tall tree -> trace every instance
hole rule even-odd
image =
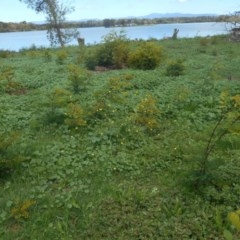
[[[75,10],[73,9],[75,8],[66,6],[58,0],[19,0],[22,2],[26,3],[29,7],[33,9],[38,13],[43,13],[46,15],[47,27],[48,25],[47,32],[47,36],[52,46],[58,45],[59,43],[62,47],[63,46],[74,38],[76,38],[79,34],[77,30],[75,29],[69,29],[65,28],[66,19],[66,15]]]

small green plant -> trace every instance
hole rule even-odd
[[[216,174],[216,169],[218,168],[218,164],[213,164],[210,158],[217,146],[217,145],[226,135],[233,134],[239,131],[237,127],[235,130],[235,126],[239,123],[240,119],[239,109],[240,105],[240,95],[236,95],[232,97],[229,96],[227,92],[223,91],[220,97],[220,105],[221,113],[217,121],[210,132],[210,135],[208,139],[202,156],[201,155],[198,164],[198,170],[193,174],[195,175],[193,179],[194,184],[197,188],[201,189],[203,187],[211,185],[219,185],[218,182],[219,178],[213,175]]]
[[[15,70],[14,67],[9,65],[10,66],[3,66],[1,70],[1,73],[0,80],[7,80],[8,82],[12,81],[12,78],[13,80],[15,74]]]
[[[168,63],[166,70],[166,75],[169,76],[176,77],[182,75],[183,75],[185,69],[185,65],[183,64],[183,60],[182,60],[178,59],[180,60],[175,60]]]
[[[27,200],[26,200],[19,204],[13,208],[11,210],[11,217],[12,217],[16,220],[22,219],[26,219],[25,220],[29,218],[29,212],[30,208],[36,204],[36,201],[29,199]]]
[[[158,119],[159,109],[157,108],[156,101],[152,96],[148,95],[143,99],[141,101],[136,107],[135,109],[135,113],[133,117],[133,121],[138,125],[143,126],[150,132],[158,128],[159,124]]]
[[[238,211],[230,212],[227,217],[229,222],[230,222],[232,229],[231,229],[232,231],[227,230],[229,229],[224,229],[223,233],[224,237],[226,240],[230,240],[239,239],[240,235],[239,236],[240,230],[240,210],[236,210]],[[233,234],[234,230],[237,233]]]
[[[160,63],[163,59],[163,52],[162,47],[157,44],[154,42],[140,42],[136,49],[130,51],[128,59],[128,66],[135,69],[150,70],[155,69]]]
[[[68,55],[67,51],[63,49],[57,52],[57,57],[56,62],[61,65],[65,63],[63,62],[67,59]]]
[[[90,48],[92,49],[88,50],[84,60],[85,67],[89,70],[95,70],[95,67],[98,65],[97,52],[96,48]]]
[[[234,212],[230,212],[228,215],[228,219],[233,226],[234,226],[237,231],[240,231],[240,210],[238,210]]]
[[[48,110],[44,118],[44,122],[48,124],[57,123],[55,124],[60,124],[64,123],[66,116],[64,113],[64,108],[66,108],[66,107],[71,100],[71,96],[70,92],[62,88],[56,88],[49,96],[49,100],[46,104],[48,108]]]
[[[84,118],[84,111],[82,107],[77,104],[70,103],[67,108],[65,123],[67,125],[70,127],[74,127],[75,128],[79,127],[84,126],[87,124],[86,120]]]
[[[14,146],[15,143],[19,136],[19,134],[17,133],[12,133],[8,134],[4,132],[0,132],[0,176],[5,176],[6,171],[7,172],[15,166],[20,162],[20,156],[16,156],[16,155],[11,153],[10,150],[11,147]]]
[[[51,53],[49,49],[45,49],[43,52],[44,59],[47,61],[51,61],[52,57]]]
[[[201,38],[199,42],[200,44],[200,46],[206,47],[207,46],[209,41],[207,41],[209,40],[205,38]]]
[[[78,93],[86,88],[86,84],[90,77],[90,74],[86,69],[80,68],[76,65],[72,64],[68,66],[68,70],[69,74],[68,78],[70,87],[71,87],[71,91],[76,94],[78,94]]]

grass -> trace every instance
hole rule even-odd
[[[238,44],[228,41],[224,35],[208,38],[200,38],[156,41],[164,50],[164,60],[156,69],[147,71],[127,69],[84,73],[84,79],[78,81],[77,75],[73,75],[69,78],[69,65],[84,68],[84,56],[78,47],[69,47],[62,49],[46,49],[24,50],[17,53],[9,53],[0,60],[0,123],[0,160],[7,160],[11,166],[1,168],[0,193],[0,238],[5,240],[16,239],[104,239],[224,239],[224,231],[230,231],[234,240],[239,238],[239,232],[227,218],[228,214],[240,208],[239,159],[239,122],[233,126],[228,122],[227,114],[222,127],[228,129],[229,133],[217,142],[209,158],[207,169],[211,175],[211,180],[205,180],[206,175],[202,176],[200,185],[195,185],[195,172],[198,168],[211,133],[222,112],[223,100],[228,102],[231,96],[238,96],[240,89],[240,76],[239,72],[240,50]],[[166,76],[167,64],[179,58],[184,65],[184,73],[177,77]],[[81,86],[74,92],[69,79],[73,80]],[[239,110],[230,110],[230,117],[234,118]],[[2,143],[12,135],[9,147]],[[215,133],[221,135],[222,128]]]

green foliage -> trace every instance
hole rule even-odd
[[[68,66],[68,70],[69,74],[68,78],[70,87],[71,87],[71,91],[76,94],[77,94],[81,91],[85,89],[88,81],[89,81],[90,77],[90,74],[86,69],[80,68],[76,65],[71,64],[71,65]]]
[[[127,68],[111,71],[95,72],[88,75],[79,56],[88,57],[88,51],[94,53],[101,46],[88,46],[80,51],[78,46],[66,47],[68,57],[62,66],[55,61],[45,61],[44,55],[45,49],[36,49],[30,54],[27,50],[1,59],[1,77],[7,72],[4,66],[11,66],[13,75],[7,73],[1,81],[2,90],[0,96],[0,149],[1,167],[0,192],[0,239],[120,239],[210,239],[239,239],[239,232],[227,218],[228,213],[235,212],[239,205],[240,186],[239,182],[240,162],[239,124],[240,88],[238,82],[239,74],[240,48],[221,37],[215,45],[208,44],[205,54],[198,54],[199,38],[185,39],[180,38],[176,41],[154,40],[155,44],[167,49],[166,55],[167,59],[183,59],[188,68],[178,80],[165,75],[165,65],[161,65],[153,71],[141,71]],[[27,88],[26,94],[8,94],[4,89],[9,80]],[[129,49],[136,50],[145,41],[128,41]],[[52,59],[56,59],[59,49],[49,49]],[[212,54],[214,48],[218,53],[218,62]],[[210,73],[212,69],[219,78],[211,78]],[[226,73],[231,73],[232,81],[227,80]],[[80,90],[80,94],[74,94],[75,87]],[[215,67],[215,63],[223,67]]]
[[[68,54],[66,50],[64,49],[60,50],[57,52],[57,57],[56,62],[61,65],[63,65],[66,60],[68,56]]]
[[[1,70],[0,83],[0,89],[4,91],[5,93],[17,95],[25,94],[26,92],[26,88],[25,88],[18,82],[14,80],[15,75],[15,71],[14,67],[10,66],[3,66]]]
[[[217,186],[221,188],[227,182],[231,181],[225,175],[224,173],[227,169],[227,173],[231,169],[232,173],[234,173],[233,168],[228,164],[226,168],[220,165],[223,165],[222,161],[220,157],[214,157],[218,159],[211,158],[216,148],[218,143],[222,141],[222,139],[228,135],[233,134],[238,134],[239,130],[238,124],[240,120],[240,115],[238,110],[240,105],[240,98],[238,94],[232,97],[229,96],[228,92],[223,91],[220,96],[219,106],[220,112],[219,116],[216,122],[213,126],[211,130],[202,154],[199,154],[198,165],[198,170],[194,174],[192,180],[195,186],[200,190],[207,186],[213,185]],[[232,178],[233,182],[237,179]]]
[[[3,176],[8,175],[8,171],[15,168],[20,163],[21,157],[22,156],[17,156],[17,152],[15,153],[11,152],[11,147],[13,147],[15,143],[19,136],[17,133],[10,133],[10,134],[6,132],[0,132],[0,177],[5,177]]]
[[[84,61],[85,67],[89,70],[95,70],[95,68],[98,64],[97,54],[97,50],[94,48],[90,49],[92,50],[88,50],[84,60],[86,61]]]
[[[1,75],[0,80],[7,80],[8,82],[12,81],[12,80],[14,76],[15,71],[14,73],[14,67],[9,65],[10,66],[2,66],[1,69]]]
[[[11,209],[11,217],[12,217],[16,220],[24,219],[28,219],[29,217],[29,210],[32,206],[36,204],[36,201],[32,200],[28,199],[30,200],[25,200],[25,201],[19,204]]]
[[[159,45],[154,42],[142,42],[141,44],[140,42],[136,49],[133,50],[129,53],[128,64],[131,68],[137,69],[148,70],[155,69],[160,63],[163,59],[163,52],[162,47],[159,46]]]
[[[237,211],[228,213],[230,214],[228,214],[228,219],[231,223],[236,229],[238,231],[240,231],[240,210]]]
[[[51,61],[52,57],[51,51],[49,49],[45,49],[43,53],[43,55],[46,62],[47,60],[47,62]]]
[[[166,74],[167,76],[171,76],[176,77],[184,74],[185,69],[185,65],[184,65],[182,60],[180,59],[176,60],[175,60],[168,63],[166,70]]]
[[[227,218],[231,225],[229,226],[233,229],[230,230],[226,229],[224,229],[223,234],[225,239],[228,240],[238,239],[240,236],[240,210],[236,210],[238,211],[233,211],[229,213],[228,214]]]
[[[75,104],[71,103],[70,102],[67,109],[65,122],[68,126],[77,128],[78,127],[85,126],[86,124],[86,120],[84,120],[84,112],[80,105]]]
[[[71,100],[71,97],[70,92],[67,91],[67,90],[60,88],[56,88],[49,96],[49,98],[45,105],[49,108],[48,109],[44,117],[44,120],[45,124],[51,124],[53,123],[60,124],[64,123],[66,116],[64,113],[64,110],[67,105]]]
[[[11,52],[6,50],[0,50],[0,58],[6,58],[11,56]]]
[[[104,37],[102,43],[97,50],[95,54],[95,58],[97,59],[96,65],[101,66],[109,68],[123,68],[126,64],[128,56],[128,52],[129,50],[127,37],[123,31],[118,32],[112,31],[110,33],[105,36]],[[88,60],[87,66],[92,66],[93,62],[90,57]]]
[[[208,45],[209,41],[208,39],[204,38],[200,38],[200,41],[199,42],[201,46],[206,47]]]
[[[152,131],[158,128],[159,125],[158,118],[159,111],[156,104],[156,100],[151,96],[147,96],[143,99],[142,99],[135,109],[135,113],[133,117],[133,119],[135,123],[145,127],[148,131]]]

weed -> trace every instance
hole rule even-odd
[[[131,51],[128,58],[128,65],[132,68],[137,69],[148,70],[155,69],[160,63],[163,59],[163,51],[161,47],[155,43],[153,42],[142,42],[144,43],[140,43],[136,49]]]
[[[183,75],[185,69],[185,65],[183,64],[183,60],[179,60],[181,59],[177,60],[176,60],[169,62],[166,70],[166,75],[169,76],[177,77],[178,76]]]

